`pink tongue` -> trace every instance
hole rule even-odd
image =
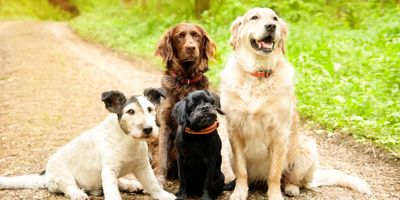
[[[261,41],[259,42],[258,43],[258,47],[260,48],[264,48],[262,49],[267,48],[272,48],[273,47],[273,43],[268,42],[268,43]]]

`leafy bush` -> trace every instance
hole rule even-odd
[[[70,18],[71,16],[70,14],[64,11],[49,4],[47,0],[0,0],[0,19],[18,19],[41,20],[65,20]]]
[[[372,142],[391,151],[400,157],[400,77],[400,10],[398,2],[394,0],[375,0],[371,1],[355,0],[334,1],[330,0],[284,0],[271,2],[255,0],[211,0],[211,8],[203,14],[201,19],[194,19],[193,14],[194,0],[183,1],[148,0],[144,1],[132,0],[132,6],[121,6],[121,0],[70,0],[80,9],[81,15],[70,22],[75,31],[82,36],[102,43],[109,47],[121,50],[130,54],[144,56],[162,66],[159,59],[154,59],[153,52],[157,42],[167,29],[177,23],[187,21],[197,23],[203,26],[217,43],[218,53],[216,61],[212,62],[208,74],[214,87],[219,86],[219,74],[232,51],[228,43],[230,23],[238,16],[253,7],[270,7],[288,22],[290,30],[287,57],[297,70],[297,86],[298,108],[302,116],[322,125],[331,131],[336,130],[353,134],[358,139]],[[35,19],[66,19],[65,14],[49,6],[46,0],[33,1],[25,0],[14,1],[0,0],[0,19],[4,16],[29,16]]]
[[[396,2],[364,1],[330,1],[314,0],[310,1],[296,0],[288,0],[276,2],[261,2],[257,0],[240,1],[232,0],[212,0],[211,9],[204,13],[201,19],[195,19],[192,14],[194,0],[184,5],[178,0],[163,2],[161,11],[155,0],[149,1],[144,10],[142,5],[124,9],[118,1],[104,0],[95,4],[84,3],[86,12],[72,21],[72,26],[79,34],[103,43],[108,46],[133,54],[138,54],[153,59],[152,54],[158,40],[170,26],[183,21],[191,21],[202,25],[217,43],[218,49],[218,59],[211,65],[209,75],[215,88],[219,86],[219,74],[232,50],[228,44],[230,23],[238,16],[253,7],[271,7],[290,24],[290,34],[288,44],[288,58],[296,68],[298,76],[297,86],[298,108],[303,116],[323,125],[329,130],[339,130],[353,134],[356,138],[373,142],[400,155],[400,97],[399,93],[400,55],[400,10]],[[74,0],[80,5],[83,0]]]

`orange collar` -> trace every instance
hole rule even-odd
[[[218,121],[215,122],[210,126],[206,128],[199,131],[195,131],[190,129],[191,128],[186,127],[185,130],[186,134],[187,133],[198,135],[202,135],[209,134],[216,130],[217,129],[219,125]]]
[[[260,78],[269,78],[272,74],[272,70],[270,69],[263,71],[258,71],[251,73],[250,74],[255,77]]]
[[[178,76],[174,71],[169,71],[168,73],[179,82],[182,84],[187,84],[187,85],[201,81],[203,78],[203,73],[202,73],[198,76],[192,79],[183,79]]]

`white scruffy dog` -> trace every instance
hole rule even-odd
[[[97,126],[89,130],[67,144],[50,157],[44,175],[30,175],[10,177],[0,177],[0,189],[45,188],[54,193],[63,193],[71,199],[78,200],[88,199],[86,192],[92,195],[100,195],[104,192],[105,199],[110,200],[116,200],[121,199],[120,191],[135,192],[143,189],[150,194],[152,198],[157,199],[170,200],[175,199],[174,195],[167,192],[159,186],[149,162],[148,150],[146,142],[143,138],[158,136],[158,128],[155,122],[155,116],[154,105],[144,96],[133,96],[128,99],[121,92],[115,91],[111,91],[102,93],[102,100],[105,104],[105,107],[110,111],[110,115],[102,122]],[[132,172],[139,181],[131,180],[119,178]]]

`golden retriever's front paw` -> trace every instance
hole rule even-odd
[[[273,193],[268,193],[268,200],[284,200],[282,195],[280,191],[279,193],[277,192]]]
[[[247,198],[247,191],[243,191],[243,190],[240,191],[235,189],[233,193],[231,194],[230,199],[231,200],[246,200]]]
[[[300,195],[300,191],[299,187],[294,185],[289,184],[285,186],[284,193],[288,196],[293,196],[291,197],[298,196]]]

